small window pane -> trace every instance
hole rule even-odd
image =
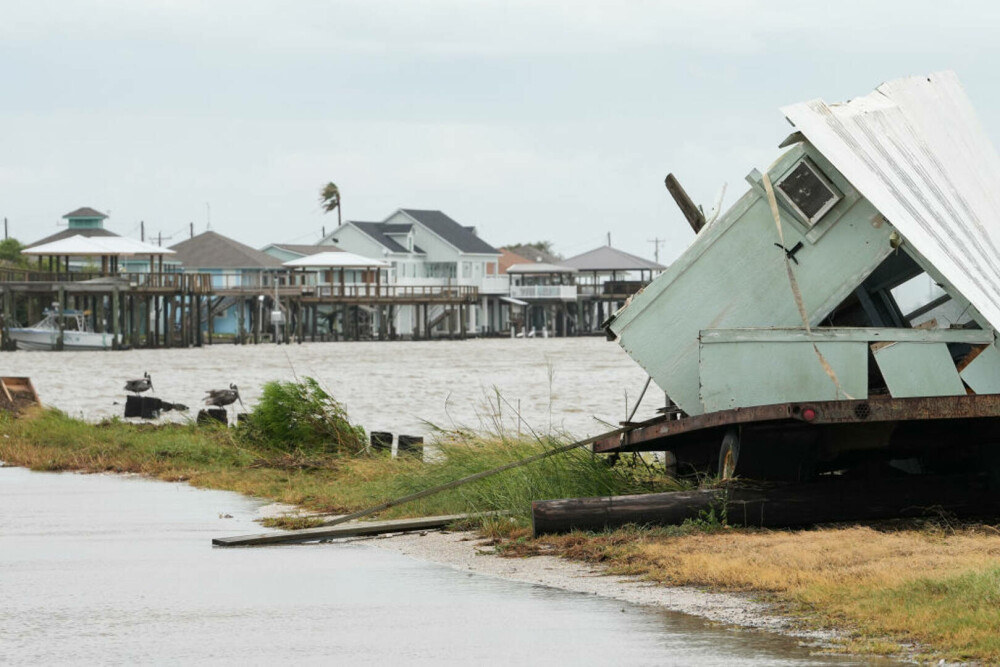
[[[829,209],[839,197],[804,160],[798,164],[778,185],[791,202],[799,209],[810,222],[815,222],[819,215]]]

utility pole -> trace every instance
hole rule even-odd
[[[655,262],[659,265],[659,252],[660,246],[666,242],[666,239],[661,239],[657,237],[647,241],[654,244],[654,254]]]
[[[607,233],[607,246],[610,247],[611,245],[611,235],[610,231],[608,232]]]
[[[189,222],[189,238],[193,238],[194,234],[194,231],[193,222]]]
[[[162,247],[162,231],[161,231],[159,232],[158,233],[158,246]]]
[[[7,217],[4,217],[4,239],[8,239],[8,221]]]
[[[140,221],[140,225],[141,241],[145,243],[145,232],[144,221]]]

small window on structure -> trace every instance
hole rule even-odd
[[[802,158],[777,184],[778,188],[793,207],[810,225],[814,224],[840,200],[842,196],[811,161]]]

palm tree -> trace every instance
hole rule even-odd
[[[338,227],[341,223],[341,197],[338,186],[333,182],[329,182],[321,189],[320,198],[320,202],[324,211],[328,213],[336,209],[338,214]]]

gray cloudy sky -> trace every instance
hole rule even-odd
[[[601,245],[608,230],[615,246],[652,258],[654,237],[669,239],[660,260],[674,258],[692,236],[661,183],[668,170],[676,173],[696,201],[708,207],[725,181],[730,204],[745,190],[743,178],[751,168],[769,165],[788,130],[778,106],[815,97],[835,101],[867,93],[883,80],[944,69],[956,69],[994,140],[1000,123],[1000,2],[781,2],[401,1],[113,0],[74,2],[6,2],[0,14],[0,213],[10,219],[11,234],[28,243],[57,230],[61,215],[83,204],[109,212],[112,230],[137,237],[139,220],[174,243],[186,237],[189,222],[204,231],[210,203],[212,229],[259,247],[269,242],[313,242],[336,218],[322,215],[316,200],[321,184],[333,179],[343,191],[345,218],[378,221],[399,207],[441,209],[495,245],[546,239],[567,256]]]

